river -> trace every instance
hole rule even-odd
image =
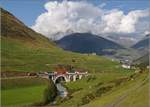
[[[60,83],[57,83],[56,86],[59,93],[59,96],[64,97],[62,98],[67,97],[68,93],[67,89]]]

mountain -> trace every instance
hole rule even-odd
[[[116,63],[112,61],[102,57],[98,56],[92,56],[82,55],[77,53],[67,52],[56,46],[56,44],[44,36],[34,31],[28,27],[23,23],[20,21],[13,15],[9,12],[1,8],[1,59],[1,70],[4,74],[6,72],[10,74],[11,74],[12,71],[13,75],[15,75],[20,72],[31,72],[48,71],[52,71],[56,65],[60,64],[65,65],[72,64],[73,67],[74,65],[78,68],[82,68],[86,69],[90,71],[94,69],[96,70],[94,71],[99,71],[99,69],[102,69],[106,71],[113,69],[109,65],[116,65]],[[108,65],[107,67],[102,67],[98,65],[101,64]],[[77,64],[72,62],[72,60],[77,62]],[[87,64],[82,65],[84,64],[83,63],[87,62]],[[105,64],[108,63],[110,64]]]
[[[61,39],[55,42],[57,43],[59,47],[63,48],[65,50],[74,51],[72,52],[87,53],[95,53],[99,55],[112,55],[116,53],[115,51],[118,49],[122,49],[124,48],[120,45],[112,41],[106,39],[102,37],[99,37],[99,36],[88,33],[75,33],[68,35]]]
[[[150,34],[147,34],[144,38],[135,44],[130,48],[132,48],[140,50],[143,50],[148,49],[149,46]]]
[[[125,35],[121,34],[123,35],[119,34],[109,34],[111,35],[106,35],[106,38],[117,43],[126,47],[130,47],[136,43],[136,42],[140,39],[131,35]]]
[[[36,32],[29,28],[23,23],[10,13],[7,11],[1,8],[1,33],[2,39],[6,38],[8,39],[19,40],[25,43],[30,43],[31,45],[38,46],[42,45],[49,46],[50,43],[52,47],[54,45],[55,45],[54,43],[47,38],[40,34]]]
[[[119,44],[125,47],[129,48],[130,47],[140,40],[141,40],[141,36],[138,34],[122,34],[113,33],[109,34],[105,34],[104,37]]]

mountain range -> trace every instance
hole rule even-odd
[[[142,56],[147,53],[148,49],[149,38],[150,36],[148,35],[147,35],[142,39],[138,41],[138,42],[132,39],[131,41],[131,37],[127,36],[123,37],[122,35],[120,38],[120,39],[117,39],[116,36],[105,37],[101,37],[96,35],[94,35],[90,33],[72,33],[74,34],[67,35],[61,39],[57,41],[56,42],[57,45],[65,50],[71,51],[74,52],[83,53],[87,53],[89,54],[94,53],[98,55],[103,55],[108,57],[115,58],[120,60],[124,59],[123,60],[127,59],[130,60],[134,60]],[[130,45],[123,45],[124,43],[128,44],[130,41]],[[118,40],[120,41],[119,42],[115,42]],[[114,40],[116,37],[116,41]],[[119,40],[121,39],[121,41]],[[111,38],[113,39],[110,39]]]
[[[104,37],[119,44],[124,46],[125,47],[129,48],[130,47],[140,40],[140,38],[134,36],[132,36],[136,34],[130,35],[132,34],[125,34],[127,35],[123,34],[125,35],[121,34],[111,34],[107,35]],[[137,36],[138,36],[138,35],[137,34]]]
[[[90,54],[91,53],[96,53],[98,55],[112,55],[116,53],[115,51],[119,49],[124,49],[124,47],[114,42],[99,36],[91,34],[92,33],[75,33],[68,35],[61,39],[55,42],[57,43],[59,47],[63,48],[65,50],[74,51],[72,52],[86,53]]]
[[[150,35],[150,34],[147,34],[143,39],[139,41],[135,44],[132,46],[130,47],[132,48],[140,50],[146,50],[147,48],[147,51],[149,47]]]

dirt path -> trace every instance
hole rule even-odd
[[[35,76],[18,76],[14,77],[8,77],[0,78],[1,79],[14,79],[27,78],[35,78]]]

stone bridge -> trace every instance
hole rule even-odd
[[[57,72],[49,73],[45,72],[45,73],[38,75],[45,78],[52,79],[54,83],[57,83],[61,81],[69,82],[72,81],[76,81],[77,79],[81,79],[83,77],[87,76],[88,73],[86,72],[79,72],[77,71],[72,73],[70,72],[59,73]]]

